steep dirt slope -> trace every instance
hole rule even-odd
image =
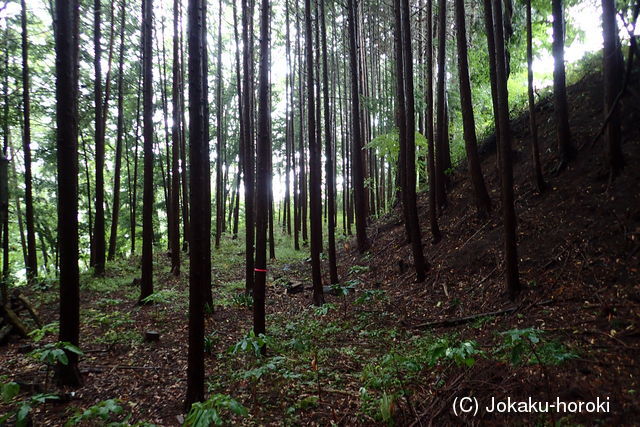
[[[536,105],[545,178],[550,186],[544,194],[537,194],[531,181],[530,140],[527,114],[512,122],[514,134],[514,165],[520,277],[525,290],[515,303],[509,301],[504,291],[500,194],[495,155],[489,146],[484,149],[482,166],[494,206],[493,212],[488,221],[477,220],[473,207],[470,184],[463,164],[453,175],[448,207],[439,219],[444,240],[435,245],[430,243],[426,193],[420,196],[419,205],[425,253],[432,267],[425,283],[415,283],[410,246],[406,243],[399,209],[369,227],[372,244],[371,254],[365,257],[358,256],[352,242],[342,252],[340,262],[346,275],[350,264],[368,264],[371,270],[364,276],[375,286],[385,289],[391,297],[390,308],[398,314],[404,327],[441,333],[457,332],[467,339],[474,339],[487,348],[494,348],[502,341],[497,332],[517,328],[536,327],[577,353],[580,357],[556,366],[515,367],[492,360],[481,360],[470,370],[449,372],[444,376],[445,386],[440,389],[424,387],[421,406],[416,412],[422,422],[434,421],[438,423],[459,421],[450,409],[453,398],[467,395],[524,398],[532,396],[544,401],[559,396],[567,400],[587,400],[610,397],[612,414],[576,415],[572,420],[591,423],[598,419],[619,423],[631,423],[640,416],[636,393],[640,368],[637,353],[640,349],[640,274],[640,167],[640,103],[633,93],[638,93],[638,68],[630,94],[624,98],[623,148],[627,164],[623,173],[609,187],[605,165],[606,152],[602,139],[590,144],[602,121],[602,83],[600,74],[591,74],[568,88],[571,128],[574,141],[580,148],[577,160],[558,176],[551,174],[555,166],[555,129],[552,100],[546,99]],[[512,313],[452,327],[427,327],[425,323],[512,308],[517,308]],[[478,416],[489,422],[504,421],[505,415],[488,415],[481,412]],[[525,419],[521,414],[511,420],[521,422]],[[406,422],[417,417],[406,414]]]

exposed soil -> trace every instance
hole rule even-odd
[[[602,141],[589,144],[602,120],[601,78],[591,75],[569,88],[572,134],[580,149],[577,159],[557,177],[550,172],[555,166],[553,107],[546,99],[537,108],[543,162],[549,189],[540,195],[532,187],[527,116],[514,120],[515,184],[522,296],[512,303],[504,293],[499,188],[495,154],[483,154],[483,169],[495,209],[488,220],[478,220],[472,208],[470,185],[462,168],[453,174],[448,207],[439,219],[443,240],[434,246],[429,241],[426,194],[419,197],[425,253],[432,268],[425,283],[415,283],[410,249],[397,210],[368,227],[372,245],[369,254],[358,255],[351,237],[340,242],[339,269],[341,279],[356,289],[345,297],[327,295],[327,301],[336,305],[325,314],[312,314],[310,291],[288,296],[284,284],[296,280],[308,285],[309,263],[278,261],[271,268],[267,293],[268,331],[281,344],[306,335],[317,340],[300,353],[275,344],[268,355],[285,358],[284,368],[256,378],[237,376],[257,366],[253,355],[227,353],[251,328],[251,311],[232,298],[242,290],[243,267],[237,254],[214,254],[215,310],[207,319],[207,333],[216,331],[206,365],[210,393],[228,393],[248,408],[248,418],[231,417],[228,422],[260,425],[311,424],[369,425],[382,422],[362,403],[363,370],[390,352],[400,352],[414,336],[454,336],[460,340],[475,340],[487,356],[477,357],[472,367],[445,363],[421,369],[416,376],[396,384],[392,416],[400,425],[495,424],[534,424],[563,420],[567,423],[622,425],[640,420],[640,406],[637,401],[640,340],[640,167],[640,114],[637,99],[625,97],[624,150],[628,167],[609,185],[604,162],[606,155]],[[182,398],[186,387],[187,333],[186,273],[179,279],[170,275],[166,256],[156,255],[156,280],[159,289],[172,290],[166,301],[143,307],[136,306],[138,288],[132,284],[138,259],[110,266],[100,288],[90,277],[83,278],[81,348],[86,352],[80,362],[84,383],[68,401],[37,406],[32,410],[34,425],[62,425],[77,408],[86,408],[105,399],[118,398],[131,422],[142,420],[161,425],[179,425],[183,420]],[[455,417],[451,405],[456,397],[477,396],[484,405],[494,398],[578,401],[610,398],[610,414],[543,415],[496,415],[480,411],[476,417]],[[490,355],[501,343],[499,332],[531,327],[544,331],[545,339],[558,341],[575,356],[558,365],[537,363],[516,365]],[[15,381],[44,385],[44,366],[21,353],[19,347],[29,341],[15,338],[0,350],[0,373]],[[45,324],[57,318],[56,290],[30,290],[26,292],[38,305]],[[425,323],[508,309],[516,308],[505,315],[488,316],[454,326],[425,327]],[[370,304],[356,303],[365,289],[383,290],[387,298]],[[149,329],[161,333],[158,343],[142,343],[140,337]],[[368,386],[377,400],[384,394]]]

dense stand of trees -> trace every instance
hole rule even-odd
[[[56,0],[49,11],[55,30],[48,33],[42,17],[21,0],[15,16],[3,16],[2,114],[3,156],[12,158],[0,170],[2,213],[2,299],[6,302],[9,283],[21,275],[31,284],[44,275],[57,276],[60,284],[60,340],[79,344],[79,279],[82,268],[102,276],[117,257],[133,256],[141,269],[139,304],[148,303],[154,290],[154,257],[166,242],[173,275],[180,275],[182,258],[189,258],[189,347],[185,407],[204,399],[204,313],[213,309],[212,238],[216,249],[244,233],[245,292],[252,297],[255,336],[268,332],[265,317],[269,258],[276,258],[276,235],[299,251],[309,246],[314,305],[324,304],[323,283],[339,285],[338,238],[351,236],[355,225],[355,249],[362,255],[371,248],[367,226],[383,215],[392,215],[398,202],[418,283],[427,279],[430,267],[423,243],[428,237],[435,245],[443,238],[437,222],[446,212],[451,170],[461,160],[466,161],[474,207],[481,220],[490,216],[493,201],[480,164],[478,131],[495,135],[500,183],[505,289],[513,300],[520,292],[510,113],[518,95],[528,109],[532,160],[531,185],[540,193],[546,188],[536,122],[533,65],[535,38],[546,31],[546,14],[552,14],[553,95],[557,133],[557,171],[562,171],[578,154],[571,136],[564,54],[567,26],[563,1],[526,0],[522,6],[499,0],[470,1],[348,0],[344,3],[327,0],[279,1],[129,0],[107,3],[100,0]],[[614,0],[602,0],[604,95],[604,137],[611,180],[624,166],[619,100],[623,90],[624,58],[615,14],[637,19],[637,9],[617,9]],[[68,353],[70,363],[56,368],[60,385],[80,385],[76,354]],[[57,225],[49,225],[50,207],[38,198],[57,199]],[[428,191],[427,216],[421,218],[418,192]],[[521,95],[506,90],[509,79],[523,82]],[[21,151],[10,139],[11,131],[22,134]],[[55,76],[55,97],[44,90],[51,83],[48,70]],[[523,26],[524,39],[513,36],[517,25]],[[30,42],[31,29],[37,29],[38,44]],[[55,120],[53,134],[43,124]],[[9,238],[21,241],[13,249]]]

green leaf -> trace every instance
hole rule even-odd
[[[77,354],[78,355],[83,355],[83,352],[76,346],[68,342],[63,342],[63,347],[66,351]]]
[[[19,384],[18,384],[14,382],[8,382],[10,383],[3,384],[1,393],[3,399],[5,403],[7,403],[13,399],[19,392],[20,388]]]
[[[56,357],[57,361],[66,366],[69,362],[68,357],[65,352],[61,350],[56,350],[60,352],[56,354]]]
[[[18,427],[22,427],[27,425],[27,418],[31,409],[31,406],[27,403],[23,403],[19,409],[16,415],[16,426]]]

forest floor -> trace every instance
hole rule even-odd
[[[539,195],[532,186],[527,115],[514,121],[515,186],[522,296],[513,304],[504,293],[499,187],[495,155],[485,149],[483,168],[494,205],[493,214],[484,222],[476,218],[472,206],[470,185],[462,168],[453,174],[448,207],[440,218],[443,241],[430,244],[425,194],[419,200],[425,252],[431,266],[426,282],[415,284],[410,248],[397,210],[373,223],[368,230],[372,243],[369,253],[357,254],[352,237],[339,240],[340,296],[328,295],[324,308],[312,308],[307,251],[294,252],[283,243],[276,247],[278,259],[271,263],[267,291],[267,357],[256,357],[252,350],[251,311],[244,296],[242,240],[225,239],[213,256],[215,309],[207,318],[207,392],[229,394],[249,410],[245,417],[223,412],[224,423],[260,425],[305,424],[373,425],[393,421],[399,425],[494,424],[634,424],[640,417],[638,398],[640,367],[640,167],[640,116],[636,99],[625,98],[624,149],[628,167],[610,186],[604,166],[605,153],[602,141],[590,144],[602,118],[601,79],[592,74],[569,88],[573,139],[580,148],[577,160],[558,176],[551,173],[555,165],[553,107],[547,99],[538,104],[537,112],[548,191]],[[184,420],[182,403],[186,387],[188,274],[176,278],[169,273],[168,259],[158,248],[155,260],[155,304],[142,307],[136,305],[139,291],[133,280],[138,274],[138,258],[109,264],[105,278],[83,276],[81,294],[81,369],[85,383],[67,401],[33,406],[34,425],[61,425],[75,413],[107,399],[118,399],[125,413],[111,417],[167,425],[180,425]],[[557,397],[566,402],[608,400],[611,412],[592,414],[498,414],[480,410],[476,416],[456,417],[451,404],[464,396],[477,397],[484,408],[492,398],[554,402]],[[0,374],[18,382],[44,384],[47,372],[43,365],[22,353],[27,340],[14,339],[0,350]],[[57,319],[57,285],[24,290],[37,305],[46,324]],[[160,341],[146,344],[142,338],[148,329],[160,332]],[[290,295],[286,289],[296,283],[304,284],[304,292]],[[55,340],[56,333],[47,335],[38,345]]]

